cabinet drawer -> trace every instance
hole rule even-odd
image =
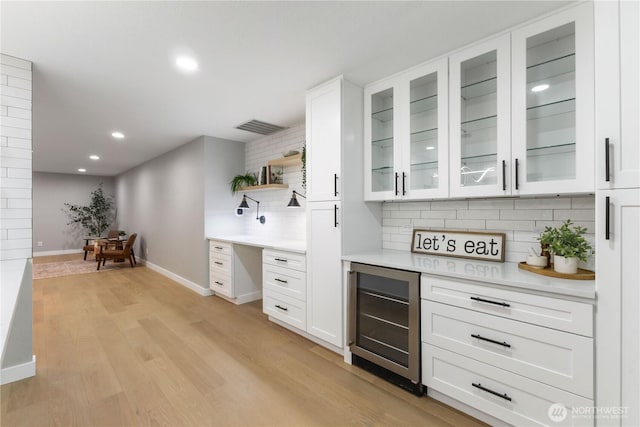
[[[263,287],[265,290],[269,289],[302,301],[306,301],[306,288],[305,273],[300,271],[267,264],[263,264]]]
[[[231,256],[229,255],[220,254],[216,253],[212,253],[210,256],[210,260],[209,265],[211,271],[218,271],[222,273],[230,275],[231,273]]]
[[[306,303],[279,293],[265,289],[263,292],[263,312],[279,320],[289,324],[301,330],[306,330]]]
[[[421,328],[423,341],[466,356],[580,395],[589,398],[593,398],[593,340],[586,337],[550,329],[439,303],[422,300],[422,321]]]
[[[230,275],[226,274],[220,274],[216,272],[210,272],[210,289],[217,293],[224,295],[230,298],[234,297],[233,293],[233,289],[232,282]]]
[[[209,243],[210,254],[216,253],[228,255],[231,255],[232,251],[232,247],[231,243],[211,240]]]
[[[521,376],[440,348],[423,343],[422,350],[423,372],[423,383],[429,387],[457,400],[509,423],[514,425],[593,426],[593,419],[588,416],[572,416],[571,407],[580,409],[593,406],[593,401]],[[555,404],[564,405],[567,409],[566,418],[557,422],[549,417],[550,407]]]
[[[306,269],[306,258],[304,254],[272,250],[265,249],[263,253],[263,263],[285,267],[304,272]]]
[[[426,299],[516,320],[591,337],[593,336],[593,307],[589,304],[495,288],[486,286],[423,275],[421,282],[421,297]]]

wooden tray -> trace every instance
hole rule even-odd
[[[595,272],[588,270],[579,268],[577,274],[571,274],[559,273],[553,270],[553,264],[549,267],[542,269],[530,266],[525,262],[521,262],[517,265],[521,269],[545,276],[567,279],[576,280],[595,280]]]

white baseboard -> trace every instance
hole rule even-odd
[[[432,398],[456,409],[488,424],[495,427],[509,427],[511,425],[486,413],[478,410],[457,400],[435,390],[427,386],[427,395]]]
[[[159,266],[148,261],[144,259],[137,259],[137,261],[149,268],[175,281],[193,291],[203,296],[209,296],[213,294],[211,290],[207,288],[204,288],[193,282],[166,269]]]
[[[33,257],[47,256],[58,255],[74,254],[78,253],[82,253],[85,252],[81,249],[69,249],[67,250],[43,251],[33,252]]]
[[[274,323],[299,335],[340,355],[343,355],[344,350],[331,344],[324,341],[300,329],[294,327],[271,316],[268,316],[269,320]]]
[[[253,292],[241,295],[235,298],[235,304],[240,305],[238,304],[243,304],[254,301],[262,299],[262,291],[256,291],[254,292]]]
[[[10,383],[24,379],[35,376],[36,372],[36,357],[34,354],[32,357],[32,361],[17,365],[1,369],[0,372],[0,385],[2,385]]]

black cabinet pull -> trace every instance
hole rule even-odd
[[[224,249],[222,248],[224,247],[216,246],[213,248],[220,250]]]
[[[483,337],[478,334],[471,334],[471,337],[484,341],[486,341],[495,344],[500,345],[507,348],[511,348],[511,345],[505,342],[501,342],[491,339]]]
[[[223,265],[223,263],[221,262],[215,261],[214,263],[218,265]]]
[[[503,302],[499,302],[485,299],[478,297],[473,297],[473,296],[469,298],[474,301],[492,304],[501,306],[506,307],[510,307],[510,304]]]
[[[395,176],[395,195],[398,196],[398,181],[399,175],[396,171]]]
[[[605,138],[605,180],[606,182],[610,182],[610,145],[609,138]]]
[[[288,311],[288,308],[280,306],[281,305],[276,304],[275,307],[279,309],[284,311]]]
[[[214,283],[220,286],[223,286],[223,283],[219,282],[220,281],[215,281]]]
[[[337,174],[334,174],[334,196],[337,197],[338,195],[338,190],[337,186],[338,176]]]
[[[275,258],[273,259],[276,261],[281,262],[285,262],[285,263],[289,261],[287,259]]]
[[[338,206],[336,205],[334,205],[334,228],[337,228],[339,223],[338,222]]]
[[[502,394],[499,393],[487,388],[482,386],[480,383],[472,383],[472,386],[489,393],[504,399],[508,401],[512,401],[512,398],[507,395],[506,393]]]
[[[289,283],[285,280],[280,279],[278,278],[273,279],[278,282],[285,283],[283,284]]]
[[[406,191],[405,186],[406,176],[407,176],[405,172],[403,172],[402,175],[402,194],[403,196],[406,195]]]
[[[502,190],[505,191],[506,191],[506,161],[504,160],[502,160]]]
[[[519,188],[519,161],[517,157],[515,160],[515,189],[518,190]]]
[[[610,240],[610,196],[606,196],[605,199],[605,240]]]

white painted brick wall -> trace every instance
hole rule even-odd
[[[289,185],[288,190],[263,190],[246,193],[251,197],[260,201],[260,215],[264,215],[267,223],[261,224],[256,219],[255,202],[249,201],[250,208],[244,212],[245,230],[250,235],[287,240],[306,240],[306,218],[304,206],[306,201],[303,197],[298,199],[303,208],[295,209],[286,207],[291,197],[293,189],[305,195],[302,185],[302,174],[300,166],[289,166],[284,168],[283,182]],[[260,138],[245,145],[245,170],[258,174],[262,167],[270,160],[281,157],[283,153],[293,150],[301,152],[305,137],[305,125],[303,123],[271,135]],[[242,197],[242,192],[236,195],[239,204]]]
[[[0,54],[0,219],[0,260],[27,259],[32,257],[32,147],[31,131],[32,125],[32,66],[31,62]]]
[[[505,258],[507,262],[519,262],[525,260],[529,246],[539,250],[537,238],[546,226],[559,226],[563,221],[570,219],[577,225],[587,228],[586,239],[595,247],[595,211],[594,196],[583,196],[579,197],[564,197],[521,199],[495,199],[416,202],[383,203],[383,248],[409,250],[413,228],[456,229],[468,231],[494,231],[506,233]],[[582,267],[594,269],[594,257],[592,256]]]

